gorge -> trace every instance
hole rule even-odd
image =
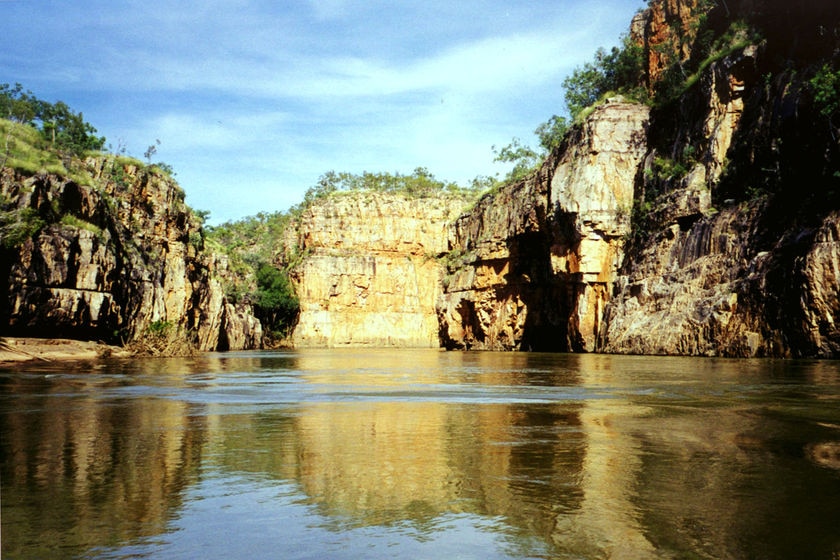
[[[297,347],[371,346],[749,357],[837,357],[840,350],[840,283],[840,147],[834,122],[840,111],[838,84],[821,78],[835,76],[840,48],[840,7],[824,2],[654,0],[632,20],[628,39],[642,54],[642,93],[610,92],[579,116],[559,145],[533,173],[484,195],[473,206],[457,195],[412,196],[364,191],[330,193],[303,207],[274,251],[276,267],[288,269],[301,309],[290,338]],[[259,348],[263,329],[248,298],[232,298],[221,285],[232,273],[225,258],[204,247],[202,230],[172,179],[131,164],[101,158],[85,162],[93,183],[4,167],[0,178],[5,212],[31,211],[46,224],[17,245],[4,244],[0,309],[5,336],[56,336],[129,341],[164,321],[190,332],[201,350]]]
[[[839,338],[834,319],[838,312],[838,147],[833,127],[814,92],[814,72],[838,53],[838,9],[821,3],[793,7],[777,2],[729,2],[727,6],[673,0],[653,2],[632,21],[630,40],[644,48],[646,81],[655,100],[652,106],[619,95],[607,96],[576,125],[535,173],[484,198],[450,225],[446,237],[423,247],[428,252],[445,243],[447,253],[438,252],[438,296],[434,309],[426,304],[426,316],[437,314],[440,346],[448,348],[735,356],[837,356]],[[341,309],[328,310],[327,297],[308,299],[315,261],[308,261],[296,274],[304,308],[318,307],[334,325],[346,319]],[[668,91],[676,68],[685,73],[695,70],[676,92]],[[343,242],[365,252],[365,240],[347,233]],[[321,344],[375,343],[338,336]],[[366,221],[368,213],[346,211],[339,219]],[[308,216],[339,212],[336,207],[311,207]],[[312,328],[310,313],[303,311],[297,332]],[[401,308],[400,302],[392,299],[384,308]],[[303,232],[302,247],[309,248]]]

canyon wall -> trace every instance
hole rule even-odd
[[[815,99],[810,79],[839,47],[840,7],[823,5],[814,9],[769,2],[732,2],[725,13],[712,11],[707,18],[746,22],[752,31],[697,73],[696,85],[654,110],[644,168],[637,183],[637,206],[648,210],[635,231],[599,334],[598,349],[605,352],[730,356],[837,357],[840,335],[833,322],[838,312],[838,196],[840,157],[832,123]],[[683,173],[664,174],[662,162],[681,162]]]
[[[696,1],[657,1],[634,18],[630,36],[645,48],[646,76],[655,100],[651,107],[608,101],[572,130],[535,176],[486,200],[453,226],[453,246],[466,256],[452,269],[440,305],[443,345],[452,348],[529,349],[623,353],[744,356],[837,356],[840,337],[834,318],[838,313],[838,186],[838,148],[834,126],[817,103],[809,79],[838,47],[839,9],[824,6],[814,12],[774,2],[733,2],[726,6],[700,6]],[[665,89],[675,66],[690,75],[676,92]]]
[[[593,112],[583,125],[568,134],[565,144],[549,157],[537,173],[480,201],[473,210],[454,223],[450,245],[459,259],[453,260],[439,305],[442,344],[449,348],[594,351],[604,305],[621,261],[624,239],[629,231],[634,181],[644,150],[649,108],[614,98]]]
[[[422,280],[413,267],[396,274],[413,280],[404,288],[385,281],[388,300],[370,300],[371,283],[390,266],[377,261],[401,240],[421,239],[420,233],[388,223],[355,239],[351,256],[340,240],[325,240],[303,264],[298,284],[306,302],[296,339],[307,344],[385,343],[413,338],[435,346],[434,329],[428,311],[435,289],[439,345],[452,349],[584,351],[623,353],[744,356],[838,356],[840,336],[834,320],[840,313],[840,244],[840,151],[837,118],[816,94],[812,80],[822,66],[833,71],[840,48],[840,5],[749,0],[710,4],[687,0],[658,0],[634,17],[629,36],[641,49],[649,103],[637,103],[618,95],[605,99],[574,127],[535,174],[485,197],[450,225],[446,244],[440,238],[434,250],[445,269],[439,285],[434,273]],[[335,217],[302,225],[302,231],[333,231],[344,236],[348,215],[361,222],[402,215],[372,203],[352,208],[335,206],[323,211]],[[423,292],[424,319],[414,315],[418,293]],[[384,318],[395,312],[414,319],[401,322]],[[404,266],[416,267],[416,254],[409,251]],[[395,238],[381,239],[384,231],[394,231]]]
[[[252,348],[261,345],[261,325],[246,311],[228,304],[219,282],[214,279],[214,270],[225,263],[201,251],[201,228],[184,203],[184,192],[166,175],[109,158],[89,158],[85,163],[93,184],[81,184],[69,178],[47,173],[28,174],[5,167],[0,172],[0,193],[3,203],[4,236],[0,269],[0,313],[3,336],[62,337],[127,343],[144,334],[152,324],[169,324],[182,328],[201,350]],[[18,242],[11,239],[15,228],[30,228],[32,235],[23,235]]]
[[[448,250],[448,226],[465,204],[461,197],[444,195],[427,198],[408,198],[399,194],[357,192],[337,193],[307,209],[299,220],[295,251],[303,256],[292,277],[300,303],[300,315],[292,338],[297,347],[326,346],[438,347],[438,325],[435,306],[441,283],[443,268],[438,258]]]
[[[840,351],[840,287],[840,93],[815,79],[840,75],[840,4],[813,1],[792,4],[775,0],[729,0],[723,4],[687,0],[655,0],[632,19],[629,38],[640,50],[641,77],[628,94],[609,94],[576,121],[559,146],[531,176],[486,195],[468,208],[465,199],[445,191],[426,197],[371,191],[335,192],[311,201],[277,243],[278,260],[288,267],[301,307],[291,341],[298,346],[368,346],[740,356],[836,357]],[[107,341],[133,340],[161,321],[182,327],[203,350],[259,347],[262,333],[245,296],[237,306],[228,301],[217,279],[226,275],[227,259],[204,252],[201,226],[185,206],[181,189],[163,173],[109,157],[85,161],[92,185],[48,173],[25,173],[4,167],[0,173],[2,258],[0,262],[0,335],[68,336]]]

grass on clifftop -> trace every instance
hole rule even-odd
[[[28,125],[0,119],[0,167],[8,167],[28,174],[45,173],[50,173],[68,178],[82,185],[91,185],[95,182],[78,157],[62,154],[56,150],[50,148],[37,129]]]

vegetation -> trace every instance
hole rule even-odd
[[[0,84],[0,116],[14,122],[34,127],[51,148],[81,156],[87,151],[101,151],[105,144],[105,137],[96,136],[97,131],[91,124],[85,121],[82,112],[75,113],[63,102],[49,103],[34,96],[31,91],[24,91],[21,85]]]
[[[494,162],[513,163],[513,168],[505,175],[504,183],[511,183],[522,179],[536,170],[539,166],[552,151],[560,146],[569,128],[568,120],[563,116],[554,115],[549,119],[538,126],[534,131],[539,143],[539,148],[535,149],[523,144],[519,138],[513,138],[510,144],[499,149],[495,145],[491,147],[494,154]]]
[[[652,168],[646,171],[646,179],[657,181],[669,181],[678,180],[687,175],[690,170],[689,164],[685,162],[660,156],[656,156],[653,160]]]
[[[287,270],[282,270],[263,262],[256,271],[257,289],[255,307],[255,314],[275,337],[283,337],[287,336],[299,312],[299,302],[294,293]]]
[[[511,183],[524,178],[537,169],[540,164],[543,160],[546,154],[540,151],[537,151],[522,143],[518,137],[513,137],[511,143],[497,150],[495,145],[491,148],[494,154],[494,162],[505,163],[510,163],[514,165],[505,177],[504,183]]]
[[[668,57],[671,61],[656,87],[655,103],[663,105],[678,99],[697,83],[706,70],[714,63],[750,45],[760,42],[761,38],[756,31],[743,21],[733,21],[721,35],[715,36],[714,30],[705,26],[706,18],[700,14],[697,18],[695,48],[690,59],[686,61],[681,60],[679,54],[681,47],[671,43],[665,43],[658,48],[663,51],[668,51]],[[680,35],[682,42],[690,40],[688,36]],[[706,9],[701,2],[699,9]]]
[[[228,256],[228,270],[223,274],[221,279],[227,298],[233,303],[251,303],[269,338],[280,339],[287,335],[297,316],[299,306],[289,279],[289,271],[294,264],[293,259],[277,252],[276,248],[283,247],[287,232],[292,226],[293,215],[289,212],[262,213],[240,220],[206,228],[206,245],[210,250]]]
[[[647,91],[644,85],[644,53],[642,47],[633,43],[628,37],[624,37],[620,46],[607,50],[601,48],[597,50],[593,61],[575,69],[563,82],[566,107],[573,122],[581,122],[588,114],[588,109],[609,95],[620,94],[627,98],[647,100]],[[493,146],[494,161],[514,164],[503,180],[509,183],[522,179],[534,171],[550,153],[561,145],[570,125],[565,117],[553,115],[549,120],[539,125],[534,132],[537,137],[539,146],[536,150],[514,137],[511,143],[499,149]]]
[[[79,159],[69,154],[65,154],[50,148],[37,129],[30,126],[0,118],[0,135],[2,135],[2,153],[0,153],[0,167],[7,167],[31,174],[43,172],[50,173],[66,177],[80,184],[87,185],[93,184],[93,178]]]
[[[835,71],[830,64],[824,64],[809,82],[813,95],[815,105],[817,110],[821,116],[827,119],[833,137],[834,136],[836,126],[834,120],[840,113],[840,70]]]
[[[34,209],[13,207],[7,200],[0,198],[0,247],[10,249],[19,246],[32,237],[45,227],[46,223]]]
[[[409,176],[398,173],[377,173],[365,172],[358,174],[330,171],[322,175],[316,184],[307,190],[301,203],[290,210],[294,214],[299,214],[317,200],[323,199],[337,192],[355,192],[364,191],[396,194],[411,198],[426,198],[449,195],[476,198],[487,186],[487,179],[479,176],[464,188],[453,182],[438,180],[426,167],[417,167]]]
[[[647,100],[647,91],[643,83],[644,71],[644,52],[642,47],[633,43],[626,35],[622,40],[621,46],[614,47],[608,51],[602,48],[597,50],[593,61],[575,69],[563,82],[565,102],[572,119],[576,121],[581,118],[585,109],[597,103],[601,99],[609,94],[622,94],[628,97],[640,100]]]
[[[149,325],[144,333],[125,346],[127,350],[136,356],[165,357],[190,357],[198,354],[197,347],[192,338],[181,328],[168,321],[155,321]]]
[[[95,225],[70,214],[66,214],[61,217],[60,222],[61,224],[88,231],[93,233],[100,238],[104,235],[102,229]]]

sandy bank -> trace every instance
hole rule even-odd
[[[92,360],[110,357],[130,357],[130,353],[123,348],[90,341],[84,341],[65,339],[10,338],[1,338],[0,343],[0,365],[4,364],[26,362],[37,360],[42,361],[57,361]]]

